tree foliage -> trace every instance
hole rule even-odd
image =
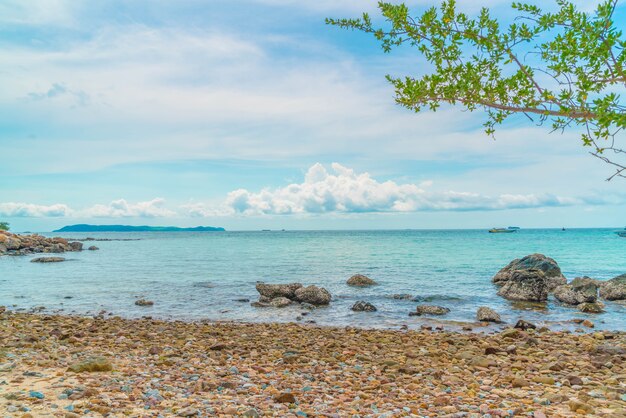
[[[10,223],[4,222],[0,222],[0,230],[8,231],[10,229],[9,224]]]
[[[613,166],[615,170],[609,178],[626,177],[626,149],[620,147],[626,125],[626,105],[620,95],[626,87],[626,40],[614,21],[617,0],[605,0],[592,12],[580,11],[571,1],[555,0],[555,11],[545,11],[534,5],[523,3],[512,3],[517,17],[506,25],[492,16],[486,7],[475,18],[459,11],[454,0],[446,0],[414,17],[406,5],[380,2],[378,6],[385,21],[378,27],[367,13],[356,19],[326,19],[328,24],[373,34],[385,52],[406,44],[417,49],[428,62],[431,69],[418,76],[386,77],[394,85],[397,103],[416,112],[425,108],[435,111],[444,103],[461,106],[470,111],[485,110],[487,117],[484,127],[488,135],[493,135],[497,126],[514,114],[524,114],[537,125],[549,124],[557,132],[572,129],[580,133],[583,145],[590,148],[590,153]]]

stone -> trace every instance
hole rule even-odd
[[[375,306],[368,302],[362,301],[357,301],[351,308],[352,311],[361,312],[373,312],[378,310]]]
[[[281,403],[292,404],[296,402],[295,396],[291,393],[289,392],[285,392],[278,395],[273,400],[277,403]]]
[[[277,308],[282,308],[291,305],[293,302],[289,299],[285,297],[279,297],[272,299],[268,304],[269,306]]]
[[[135,305],[145,307],[154,305],[154,302],[149,300],[143,299],[143,298],[135,301]]]
[[[256,284],[256,289],[260,295],[265,297],[270,300],[279,297],[284,297],[292,300],[296,299],[295,293],[297,289],[303,288],[303,285],[299,283],[281,284],[268,284],[260,282]]]
[[[512,381],[512,387],[517,388],[519,388],[526,387],[530,385],[528,381],[522,377],[514,377]]]
[[[110,361],[106,357],[98,356],[96,357],[91,357],[79,362],[73,364],[69,366],[67,370],[75,373],[90,372],[101,372],[112,371],[113,367]]]
[[[477,311],[476,317],[478,321],[483,322],[494,322],[498,323],[502,322],[499,314],[492,309],[487,307],[479,307]]]
[[[91,246],[89,247],[88,248],[89,251],[95,251],[100,249],[96,246]]]
[[[600,302],[596,302],[592,303],[582,303],[577,306],[578,310],[585,313],[595,313],[595,314],[604,312],[604,306],[605,305]]]
[[[523,330],[525,331],[529,329],[535,329],[537,328],[536,325],[530,322],[521,319],[519,320],[518,320],[514,327],[514,328]]]
[[[540,269],[530,269],[526,270],[518,270],[512,271],[509,278],[498,291],[498,295],[510,300],[524,301],[543,302],[547,300],[548,294],[548,288],[545,275]]]
[[[593,328],[594,326],[593,322],[589,320],[584,320],[582,323],[582,325],[589,328]]]
[[[444,315],[450,312],[450,309],[449,309],[445,307],[433,305],[418,305],[416,308],[416,315]]]
[[[302,287],[298,288],[295,292],[295,300],[302,303],[308,303],[316,306],[323,305],[328,305],[330,302],[332,297],[330,293],[324,288],[311,285],[312,286]]]
[[[72,251],[82,251],[83,247],[83,244],[80,242],[74,241],[76,242],[69,242],[68,244]]]
[[[586,281],[580,280],[578,281],[574,281],[570,284],[560,285],[554,289],[554,295],[556,299],[563,303],[571,305],[578,305],[582,303],[591,303],[595,302],[597,298],[598,288],[596,284]]]
[[[626,273],[621,275],[613,278],[605,282],[601,285],[599,295],[604,299],[612,301],[615,300],[626,300]]]
[[[375,281],[365,275],[357,274],[349,278],[346,283],[350,286],[361,287],[367,287],[378,284]]]
[[[543,272],[546,279],[547,290],[551,291],[558,286],[566,283],[566,280],[562,273],[560,268],[555,260],[542,254],[535,253],[526,256],[520,259],[516,259],[512,261],[495,275],[492,280],[496,285],[503,285],[511,279],[515,271],[522,270],[539,270]]]
[[[66,260],[65,258],[61,257],[39,257],[31,259],[31,262],[36,263],[53,263],[62,262]]]

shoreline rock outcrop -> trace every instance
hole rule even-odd
[[[540,270],[544,274],[548,292],[553,291],[557,286],[566,284],[567,280],[563,275],[560,268],[555,260],[542,254],[535,253],[526,256],[520,259],[516,259],[512,261],[506,266],[496,273],[492,280],[495,285],[505,285],[513,276],[515,271],[523,270]]]
[[[40,253],[60,253],[76,251],[82,251],[82,243],[72,241],[72,242],[60,237],[48,238],[38,234],[26,235],[13,234],[7,231],[0,231],[0,255],[24,255]]]

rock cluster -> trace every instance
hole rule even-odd
[[[597,332],[585,334],[514,329],[494,334],[463,334],[448,332],[408,331],[304,326],[296,324],[253,324],[134,320],[33,315],[8,312],[0,315],[0,365],[2,369],[0,405],[1,416],[34,417],[132,416],[195,417],[369,417],[447,416],[452,417],[529,417],[622,416],[625,409],[624,388],[626,381],[626,333]]]
[[[254,307],[284,307],[289,305],[293,302],[317,306],[329,304],[332,298],[331,294],[324,288],[313,285],[304,287],[301,283],[279,284],[256,283],[256,288],[260,295],[259,301],[251,303]]]
[[[0,230],[0,255],[24,255],[36,253],[61,253],[73,251],[81,251],[83,244],[79,242],[69,242],[65,239],[60,237],[48,238],[37,234],[27,235],[20,235]]]

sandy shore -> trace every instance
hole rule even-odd
[[[568,417],[585,413],[591,416],[626,417],[626,334],[606,332],[583,334],[563,332],[526,332],[511,329],[492,335],[464,333],[348,329],[285,324],[223,324],[168,322],[152,320],[101,319],[13,313],[0,314],[0,411],[4,416],[27,417],[133,416],[138,417],[177,416],[378,417],[415,416],[501,416]]]

